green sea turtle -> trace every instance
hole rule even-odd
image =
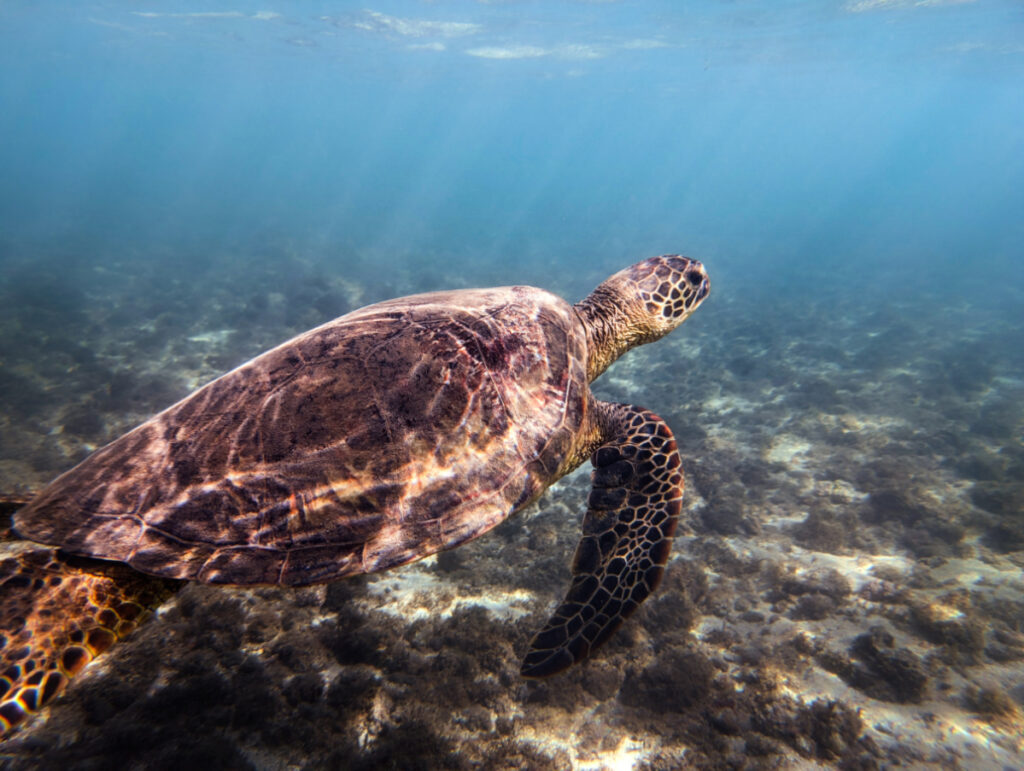
[[[521,667],[524,677],[546,677],[591,654],[656,586],[668,554],[684,488],[680,460],[670,428],[656,414],[640,407],[600,402],[588,385],[627,349],[660,338],[683,322],[709,294],[709,280],[700,262],[669,254],[648,259],[613,275],[575,306],[542,289],[521,286],[421,294],[371,305],[304,333],[226,374],[86,458],[17,510],[0,561],[0,728],[4,734],[55,697],[84,666],[135,627],[184,581],[302,586],[395,567],[474,539],[538,498],[547,487],[590,457],[596,469],[568,595],[533,641]]]

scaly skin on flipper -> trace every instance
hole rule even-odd
[[[176,590],[178,583],[147,576],[118,563],[104,563],[94,560],[67,560],[56,549],[4,539],[12,554],[0,560],[0,739],[57,697],[74,677],[115,642],[129,635],[153,610]],[[7,523],[17,501],[0,501],[0,530],[7,534]]]
[[[526,677],[547,677],[588,656],[609,637],[656,587],[662,574],[681,507],[684,482],[677,445],[667,424],[652,412],[631,405],[598,403],[599,423],[605,427],[606,442],[593,454],[593,487],[583,525],[583,537],[576,550],[572,568],[573,578],[565,600],[532,642],[520,672]]]

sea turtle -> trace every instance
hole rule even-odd
[[[520,670],[527,677],[546,677],[589,655],[655,587],[666,561],[684,488],[679,456],[670,428],[656,414],[640,407],[597,401],[588,385],[625,351],[663,336],[685,320],[709,294],[709,281],[702,264],[686,257],[667,255],[647,259],[611,276],[575,306],[542,289],[523,286],[419,294],[364,307],[300,335],[220,377],[85,459],[17,510],[0,567],[0,731],[5,733],[56,696],[88,662],[130,631],[184,580],[237,585],[270,584],[302,586],[402,565],[479,536],[538,498],[547,487],[590,457],[596,469],[568,595],[532,643]]]

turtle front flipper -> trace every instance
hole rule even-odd
[[[550,676],[587,657],[600,646],[655,588],[664,569],[681,506],[684,482],[676,442],[667,424],[651,411],[629,405],[597,403],[604,442],[591,456],[593,487],[583,525],[583,536],[577,548],[572,566],[573,578],[565,600],[533,641],[520,673],[528,677]]]
[[[0,740],[61,693],[69,681],[118,640],[125,637],[177,588],[178,582],[150,577],[119,564],[90,560],[66,559],[55,549],[12,539],[4,521],[0,521],[0,546],[8,556],[0,560]]]

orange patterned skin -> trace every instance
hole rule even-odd
[[[9,498],[0,499],[0,540],[6,541],[11,553],[0,561],[0,736],[5,735],[58,696],[73,677],[118,640],[124,638],[148,618],[152,610],[175,592],[179,583],[144,575],[121,564],[63,558],[56,549],[23,542],[11,544],[6,524],[12,511],[25,501]]]
[[[72,675],[135,625],[183,579],[226,584],[312,584],[401,565],[477,537],[539,497],[545,488],[592,456],[597,471],[569,597],[536,640],[522,670],[528,676],[547,676],[590,654],[654,587],[667,557],[683,488],[678,455],[668,426],[646,409],[598,402],[588,387],[625,350],[669,333],[694,311],[710,291],[703,265],[687,258],[669,255],[643,261],[612,276],[575,306],[539,288],[515,287],[422,294],[368,306],[294,338],[214,381],[100,450],[50,484],[13,516],[16,535],[60,550],[12,541],[13,556],[0,562],[0,630],[5,671],[0,677],[0,733],[55,696]]]

